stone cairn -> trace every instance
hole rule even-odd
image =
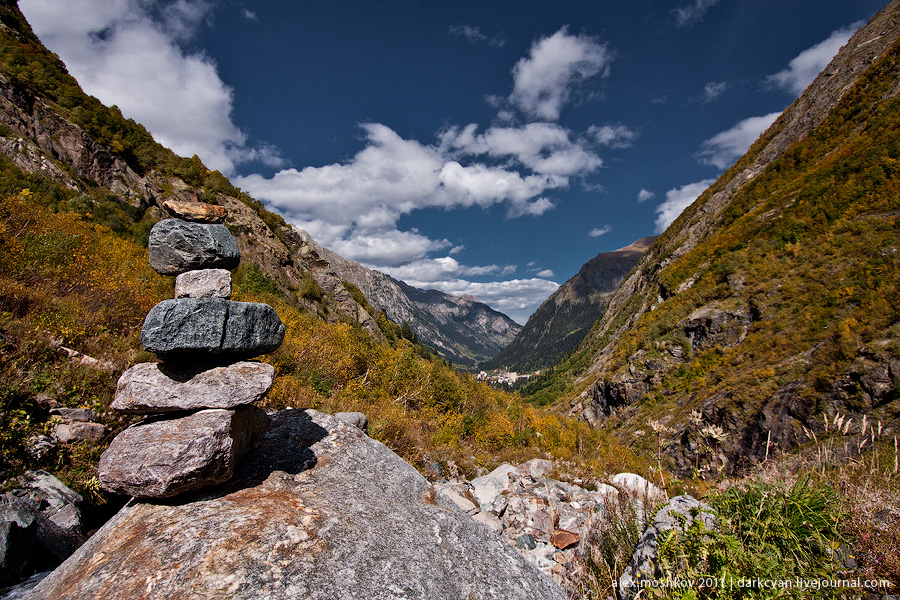
[[[240,257],[234,237],[222,223],[226,217],[224,207],[197,202],[169,201],[163,206],[177,217],[159,221],[150,232],[148,248],[150,265],[161,274],[176,276],[174,299],[162,301],[150,310],[142,326],[141,341],[144,349],[155,354],[163,362],[136,364],[124,372],[118,382],[112,409],[128,415],[149,415],[145,420],[120,432],[100,458],[99,477],[103,489],[140,498],[166,498],[230,480],[237,462],[251,447],[253,437],[267,430],[268,418],[263,410],[251,405],[266,394],[275,379],[273,366],[245,360],[277,350],[283,340],[285,327],[273,308],[266,304],[231,301],[231,269],[237,268]]]

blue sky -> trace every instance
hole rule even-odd
[[[429,1],[69,0],[20,0],[20,7],[44,43],[61,57],[86,91],[145,125],[157,140],[183,155],[198,154],[206,164],[338,253],[418,286],[474,296],[523,323],[542,301],[592,257],[662,230],[787,107],[853,32],[885,4],[877,0],[660,0],[540,2]]]

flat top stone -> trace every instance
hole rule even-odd
[[[201,269],[184,272],[178,275],[175,282],[175,298],[218,298],[231,299],[231,273],[224,269]]]
[[[242,361],[223,366],[208,367],[200,366],[182,366],[163,363],[142,363],[132,366],[120,376],[111,409],[127,414],[147,414],[211,408],[229,409],[259,401],[268,391],[274,382],[274,367],[264,363]]]
[[[465,514],[437,492],[412,466],[358,429],[315,411],[288,410],[271,415],[273,425],[241,463],[231,482],[195,494],[176,503],[130,503],[71,558],[33,590],[31,600],[65,597],[69,600],[105,597],[140,598],[147,600],[305,598],[311,600],[408,599],[563,600],[567,595],[498,535]]]
[[[227,217],[227,211],[225,207],[197,201],[190,201],[175,199],[165,200],[162,207],[174,217],[189,221],[208,223],[223,223]]]
[[[235,239],[225,226],[220,224],[194,223],[172,218],[160,221],[151,228],[148,244],[148,257],[150,264],[157,272],[167,275],[176,275],[190,270],[214,268],[233,269],[239,265],[240,256]]]

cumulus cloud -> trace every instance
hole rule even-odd
[[[273,147],[251,147],[246,134],[232,122],[233,92],[220,78],[214,61],[201,53],[189,53],[180,45],[194,36],[198,27],[208,18],[212,4],[204,0],[178,0],[159,6],[137,0],[73,0],[63,3],[53,0],[20,0],[20,7],[43,42],[60,56],[85,90],[109,105],[116,104],[125,115],[145,125],[157,141],[186,157],[197,153],[208,166],[230,174],[238,163],[256,160],[279,167],[284,164]]]
[[[569,34],[566,28],[562,28],[551,36],[540,39],[533,44],[528,57],[520,59],[513,68],[514,85],[509,100],[527,115],[550,121],[557,120],[563,107],[570,99],[574,87],[582,81],[597,75],[607,76],[613,56],[609,48],[590,36]]]
[[[546,269],[539,271],[536,275],[541,278],[549,278],[554,277],[554,272],[550,269]]]
[[[716,179],[706,179],[701,181],[684,185],[678,188],[672,189],[666,192],[666,200],[656,207],[655,211],[658,215],[655,222],[655,233],[660,234],[680,215],[682,211],[696,200]]]
[[[782,113],[775,112],[767,115],[745,119],[739,122],[732,127],[704,141],[701,149],[697,156],[702,163],[716,166],[720,169],[724,169],[733,164],[736,159],[744,154],[752,144]]]
[[[464,38],[473,43],[484,43],[492,46],[501,47],[505,44],[505,40],[502,35],[489,36],[483,33],[479,27],[470,25],[451,25],[449,28],[449,34]]]
[[[588,130],[588,134],[594,137],[599,144],[612,148],[623,148],[630,147],[638,136],[637,132],[623,125],[606,125],[602,126],[591,126]]]
[[[554,123],[530,123],[522,127],[491,127],[482,134],[477,134],[477,125],[471,124],[462,129],[454,127],[446,130],[440,135],[442,147],[449,151],[472,155],[485,155],[495,158],[510,158],[538,174],[554,177],[561,177],[592,172],[602,165],[602,160],[582,142],[572,140],[568,130]]]
[[[799,96],[832,59],[853,34],[864,22],[860,21],[835,31],[825,40],[805,50],[789,62],[788,66],[783,70],[766,78],[766,82],[774,86],[779,87],[795,95]]]
[[[677,8],[674,11],[677,26],[682,27],[696,23],[703,19],[709,9],[717,4],[719,0],[694,0],[687,5]]]
[[[604,235],[612,230],[608,224],[604,226],[599,228],[594,228],[587,234],[591,237],[598,237]]]
[[[642,187],[638,194],[637,199],[638,203],[642,203],[655,197],[655,193],[654,193],[643,188]]]
[[[704,86],[703,97],[702,101],[705,103],[711,102],[719,97],[727,90],[728,82],[724,81],[720,82],[709,82]]]

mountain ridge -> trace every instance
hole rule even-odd
[[[484,369],[504,368],[508,370],[523,372],[539,370],[555,364],[578,347],[593,325],[602,314],[609,297],[632,269],[656,237],[647,236],[615,251],[602,252],[582,265],[578,272],[555,291],[532,315],[516,338],[493,359],[483,362],[480,366]]]
[[[354,261],[347,259],[315,242],[308,233],[298,229],[297,233],[321,255],[342,279],[356,286],[374,308],[385,311],[388,318],[398,324],[407,323],[419,340],[459,366],[474,368],[480,361],[494,356],[510,343],[521,328],[512,319],[470,296],[457,297],[435,290],[420,290],[377,270],[369,269]]]

